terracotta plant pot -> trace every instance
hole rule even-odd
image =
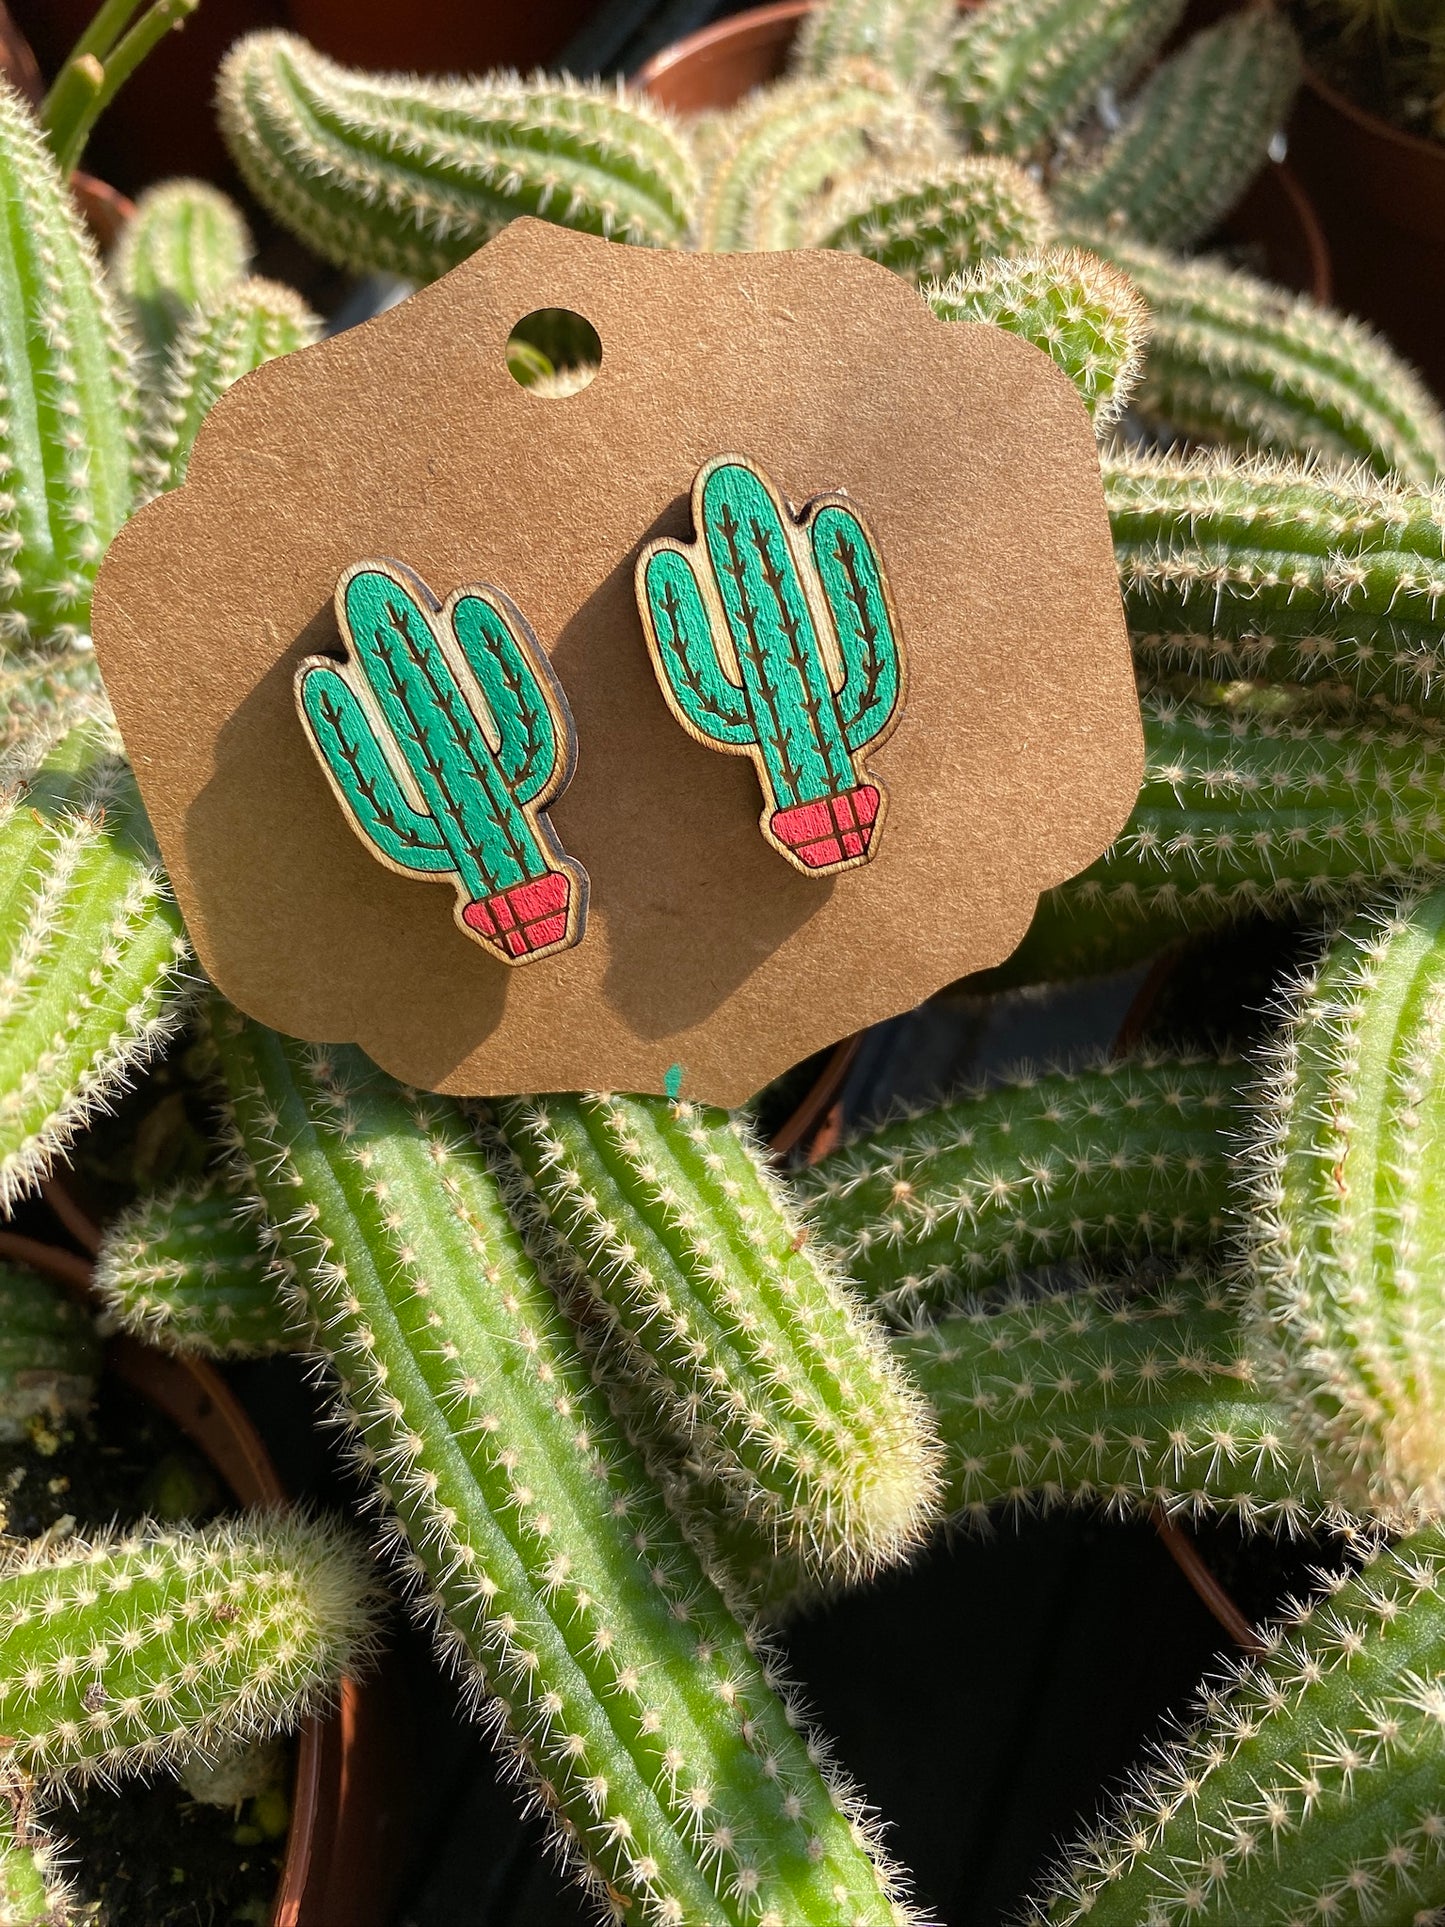
[[[1361,108],[1312,73],[1301,90],[1289,131],[1291,160],[1318,205],[1333,260],[1339,305],[1375,323],[1445,396],[1445,341],[1439,322],[1445,298],[1445,143],[1405,133]]]
[[[298,1738],[291,1820],[269,1927],[386,1927],[405,1838],[407,1775],[384,1682],[346,1679],[334,1712],[305,1721]],[[250,1418],[220,1374],[203,1360],[170,1355],[119,1334],[106,1343],[104,1369],[163,1413],[200,1451],[240,1506],[273,1507],[287,1503],[287,1493]],[[12,1232],[0,1231],[0,1258],[31,1267],[83,1299],[91,1295],[91,1265],[88,1257]],[[94,1232],[83,1212],[67,1203],[68,1229]]]
[[[728,108],[750,90],[777,78],[785,69],[787,55],[811,0],[778,0],[772,3],[718,22],[660,51],[639,71],[637,81],[656,101],[683,115]],[[1222,228],[1220,239],[1258,251],[1269,275],[1282,284],[1328,302],[1333,292],[1327,244],[1306,192],[1288,167],[1272,162],[1261,174]]]

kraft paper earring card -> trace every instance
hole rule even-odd
[[[102,568],[93,607],[98,657],[181,908],[206,971],[242,1010],[314,1042],[355,1041],[398,1077],[457,1095],[611,1087],[736,1104],[809,1052],[1003,959],[1025,933],[1039,893],[1088,865],[1126,821],[1143,769],[1138,707],[1093,436],[1083,403],[1048,357],[999,329],[938,321],[912,287],[846,253],[686,254],[625,247],[522,219],[441,280],[366,325],[259,369],[225,394],[196,441],[186,481],[123,528]],[[506,342],[521,319],[556,308],[584,317],[602,342],[596,378],[568,395],[529,392],[508,372]]]

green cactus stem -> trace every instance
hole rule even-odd
[[[1148,674],[1183,671],[1205,678],[1248,678],[1267,683],[1341,683],[1431,716],[1445,715],[1445,527],[1431,495],[1361,475],[1205,454],[1184,459],[1135,455],[1106,459],[1104,477],[1118,568],[1136,658]]]
[[[884,168],[913,173],[946,165],[957,158],[940,120],[919,98],[877,67],[856,61],[823,78],[787,81],[762,90],[729,115],[711,142],[712,161],[698,219],[698,245],[707,250],[775,250],[804,245],[820,202],[845,176]]]
[[[793,47],[791,68],[798,75],[822,77],[853,60],[866,60],[888,71],[907,86],[925,88],[943,60],[958,18],[956,0],[823,0],[806,14]]]
[[[110,275],[144,349],[158,361],[167,353],[181,326],[197,309],[210,306],[248,273],[253,243],[241,212],[227,196],[204,181],[173,178],[147,190],[137,201],[135,213],[124,229],[109,262]]]
[[[723,1112],[647,1098],[593,1097],[514,1100],[498,1107],[502,1128],[548,1215],[574,1256],[580,1288],[591,1292],[665,1421],[776,1542],[825,1575],[866,1573],[904,1557],[927,1529],[937,1495],[936,1447],[913,1389],[894,1367],[881,1332],[802,1232],[744,1127]]]
[[[795,1712],[777,1695],[778,1673],[735,1620],[604,1407],[554,1295],[529,1258],[506,1208],[496,1165],[455,1104],[409,1092],[380,1075],[355,1049],[308,1049],[218,1009],[214,1026],[248,1183],[260,1191],[339,1379],[342,1404],[410,1544],[425,1609],[575,1872],[638,1921],[749,1927],[770,1916],[795,1927],[875,1926],[908,1918],[865,1850],[866,1833],[841,1789],[825,1781]]]
[[[698,183],[687,146],[668,119],[641,97],[614,88],[541,78],[529,84],[504,75],[468,83],[361,74],[336,65],[293,35],[263,31],[236,42],[221,65],[217,113],[229,150],[246,183],[272,215],[326,260],[355,271],[387,271],[424,283],[454,267],[512,219],[525,213],[622,241],[668,247],[682,244],[694,219]]]
[[[1376,475],[1430,487],[1445,473],[1445,418],[1422,382],[1381,337],[1354,319],[1211,260],[1185,261],[1124,236],[1096,229],[1084,233],[1082,242],[1122,269],[1148,304],[1153,324],[1149,355],[1132,405],[1158,431],[1251,452],[1314,458],[1331,465],[1367,465]]]
[[[1269,1342],[1303,1434],[1314,1443],[1347,1501],[1402,1520],[1445,1515],[1445,1353],[1440,1296],[1440,1114],[1445,1102],[1441,1041],[1445,1020],[1445,895],[1436,890],[1365,912],[1338,934],[1288,997],[1286,1027],[1264,1063],[1245,1215],[1261,1342]]]
[[[299,1516],[276,1514],[166,1532],[150,1526],[133,1534],[8,1545],[0,1561],[0,1713],[5,1735],[4,1773],[45,1787],[172,1765],[191,1752],[210,1753],[294,1725],[332,1696],[343,1673],[366,1660],[375,1641],[377,1598],[363,1551],[343,1533]]]
[[[0,82],[0,202],[10,211],[0,241],[0,644],[25,647],[63,645],[88,635],[91,586],[102,553],[132,507],[136,445],[133,419],[133,384],[127,353],[91,244],[29,109],[7,84]]]
[[[255,1201],[221,1178],[215,1178],[142,1198],[105,1227],[95,1266],[94,1287],[107,1313],[122,1328],[169,1351],[214,1356],[254,1356],[296,1348],[306,1342],[273,1275],[256,1218]]]
[[[821,206],[810,233],[815,246],[859,253],[916,282],[941,279],[964,271],[989,256],[1024,254],[1041,246],[1052,235],[1053,219],[1046,195],[1028,175],[1008,162],[981,155],[921,175],[865,174],[848,178]]]
[[[25,734],[0,768],[0,874],[6,881],[0,916],[0,1208],[6,1208],[36,1180],[96,1109],[106,1107],[184,1020],[190,1004],[188,944],[158,864],[138,794],[112,728],[100,718],[74,725],[49,749],[43,734]]]
[[[1016,1076],[932,1109],[913,1111],[856,1137],[794,1180],[806,1217],[874,1304],[905,1323],[1032,1268],[1060,1263],[1203,1249],[1223,1237],[1231,1134],[1240,1126],[1239,1068],[1227,1059],[1141,1056]]]
[[[1445,738],[1424,726],[1401,726],[1347,709],[1336,714],[1283,692],[1243,692],[1206,703],[1155,691],[1143,699],[1147,767],[1135,810],[1108,852],[1080,876],[1044,895],[1023,944],[988,981],[999,984],[1084,976],[1120,968],[1161,950],[1171,941],[1256,913],[1297,917],[1362,900],[1379,883],[1431,873],[1445,862]]]
[[[303,348],[318,338],[322,324],[296,292],[277,282],[252,277],[234,283],[217,297],[194,310],[181,326],[167,358],[146,430],[144,468],[146,481],[153,492],[179,485],[184,479],[192,447],[203,421],[222,394],[241,377],[270,360]]]
[[[25,736],[55,741],[71,724],[93,716],[101,699],[100,681],[94,653],[87,644],[59,651],[44,650],[0,656],[0,750],[9,751]]]
[[[805,875],[829,875],[866,863],[876,854],[887,804],[886,792],[864,767],[866,752],[886,741],[897,721],[904,695],[905,667],[881,558],[859,513],[844,495],[819,495],[795,518],[775,484],[759,468],[723,456],[703,465],[692,487],[693,543],[661,538],[644,546],[636,566],[637,596],[655,672],[668,707],[688,734],[711,749],[752,757],[765,798],[760,827],[766,841]],[[831,637],[817,628],[825,609],[831,619]],[[714,629],[714,608],[728,625],[725,636]]]
[[[99,1363],[99,1347],[90,1315],[51,1284],[32,1273],[0,1264],[0,1441],[12,1443],[26,1437],[35,1421],[57,1422],[86,1413],[93,1400]]]
[[[301,719],[343,812],[362,841],[383,864],[403,874],[451,879],[456,885],[455,921],[460,929],[508,964],[524,964],[578,942],[585,922],[588,880],[581,865],[565,856],[544,811],[571,779],[576,738],[566,700],[535,637],[511,598],[485,584],[458,589],[440,606],[420,578],[399,563],[361,562],[344,571],[335,593],[336,618],[348,659],[306,657],[295,671],[296,700]],[[407,799],[413,788],[423,807]]]
[[[124,84],[170,31],[182,27],[200,0],[154,0],[131,25],[142,0],[101,0],[45,97],[39,112],[60,169],[65,178],[77,167],[93,125]]]
[[[1091,110],[1102,90],[1124,87],[1173,31],[1183,12],[1183,0],[989,0],[963,17],[937,79],[952,117],[969,145],[1026,159],[1044,151]]]
[[[1431,1528],[1375,1553],[1357,1574],[1330,1579],[1323,1596],[1269,1631],[1267,1653],[1201,1693],[1198,1723],[1149,1759],[1098,1828],[1077,1841],[1029,1917],[1060,1927],[1244,1927],[1293,1927],[1326,1920],[1334,1927],[1427,1927],[1445,1903],[1445,1827],[1439,1794],[1445,1770],[1445,1536]]]
[[[1267,161],[1269,144],[1287,117],[1302,69],[1298,40],[1284,16],[1270,9],[1254,8],[1228,16],[1195,36],[1148,79],[1127,107],[1121,124],[1092,158],[1057,172],[1050,189],[1065,222],[1104,223],[1162,247],[1188,249],[1210,233],[1238,201]]]
[[[1074,383],[1100,432],[1112,424],[1126,407],[1144,363],[1150,333],[1148,311],[1127,279],[1104,261],[1075,249],[1051,248],[1032,255],[986,260],[969,272],[924,292],[934,311],[942,320],[992,324],[1024,338],[1054,359]]]
[[[74,1892],[58,1871],[62,1856],[53,1838],[36,1820],[33,1797],[28,1790],[15,1789],[0,1796],[0,1927],[80,1927]]]

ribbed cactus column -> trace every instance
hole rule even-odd
[[[1271,1343],[1302,1429],[1318,1446],[1346,1498],[1409,1517],[1445,1513],[1445,1302],[1442,1298],[1445,1192],[1445,894],[1435,891],[1362,914],[1335,938],[1288,998],[1287,1025],[1262,1074],[1246,1223],[1258,1289],[1260,1340]]]
[[[1138,800],[1125,828],[1104,856],[1075,879],[1043,895],[1025,942],[989,980],[996,984],[1067,978],[1114,970],[1154,953],[1172,941],[1256,913],[1304,915],[1360,900],[1381,882],[1429,875],[1445,861],[1445,735],[1423,723],[1401,726],[1348,707],[1332,710],[1267,689],[1196,702],[1158,691],[1143,698],[1147,768]]]
[[[939,82],[953,118],[969,144],[1026,158],[1067,132],[1093,107],[1101,90],[1121,88],[1143,67],[1179,22],[1184,0],[990,0],[965,15],[940,70]]]
[[[553,1222],[576,1254],[579,1286],[593,1294],[617,1330],[622,1353],[689,1450],[779,1544],[828,1577],[868,1572],[905,1554],[929,1526],[937,1492],[936,1446],[918,1397],[890,1358],[882,1334],[801,1231],[742,1126],[723,1112],[647,1098],[514,1100],[499,1107],[503,1128]]]
[[[1028,1269],[1078,1258],[1100,1259],[1207,1247],[1223,1234],[1231,1134],[1241,1123],[1239,1065],[1213,1058],[1141,1056],[1064,1071],[1028,1073],[867,1131],[795,1178],[799,1197],[816,1232],[839,1252],[850,1275],[890,1315],[907,1320]]]
[[[377,1595],[361,1548],[336,1530],[289,1514],[167,1532],[154,1529],[32,1547],[11,1543],[0,1563],[0,1715],[7,1738],[6,1773],[50,1784],[150,1769],[290,1727],[332,1696],[341,1674],[366,1659],[376,1636]]]
[[[826,1784],[766,1665],[709,1581],[593,1386],[554,1297],[526,1254],[504,1204],[496,1170],[456,1106],[397,1087],[352,1050],[310,1050],[219,1011],[215,1026],[240,1145],[337,1370],[344,1406],[404,1532],[441,1636],[578,1873],[644,1920],[738,1927],[768,1918],[810,1927],[901,1922],[844,1794]]]
[[[811,225],[809,239],[821,248],[859,253],[914,281],[939,280],[968,269],[987,257],[1021,255],[1039,247],[1053,234],[1054,220],[1045,193],[1023,170],[995,157],[979,156],[929,169],[918,175],[900,171],[849,176],[821,205]]]
[[[250,35],[234,44],[221,67],[217,100],[220,125],[237,168],[266,209],[324,258],[357,271],[383,270],[426,282],[448,271],[519,214],[537,215],[577,229],[639,244],[678,246],[695,219],[697,181],[686,141],[646,99],[612,88],[541,78],[525,84],[506,74],[465,82],[369,75],[340,67],[293,35],[267,32]]]
[[[1149,353],[1135,399],[1136,410],[1171,437],[1179,436],[1288,457],[1317,457],[1330,465],[1364,463],[1381,478],[1397,477],[1426,489],[1445,472],[1445,425],[1438,403],[1389,344],[1359,321],[1212,260],[1185,260],[1121,234],[1098,227],[1081,232],[1081,241],[1120,268],[1148,304],[1152,325]],[[1258,491],[1263,509],[1304,478],[1300,470],[1276,471],[1236,470],[1236,490]],[[1197,494],[1212,475],[1222,509],[1228,471],[1174,460],[1160,471],[1193,478]],[[1350,495],[1352,485],[1333,477],[1335,497]],[[1248,523],[1235,536],[1242,550],[1248,547]],[[1299,531],[1309,543],[1314,531],[1304,522]]]
[[[0,233],[0,643],[19,645],[63,643],[88,634],[91,583],[105,547],[132,507],[135,448],[133,375],[91,244],[29,109],[8,86],[0,82],[0,202],[8,211]]]
[[[252,252],[252,240],[241,212],[229,198],[205,181],[173,178],[147,190],[138,199],[134,215],[123,230],[110,261],[110,273],[143,346],[158,361],[167,352],[184,322],[198,309],[211,305],[247,274]]]
[[[94,1287],[108,1314],[124,1329],[167,1350],[214,1356],[251,1356],[300,1347],[306,1339],[267,1257],[255,1199],[220,1178],[144,1197],[105,1227],[95,1266]]]
[[[1149,1760],[1098,1829],[1077,1842],[1031,1914],[1034,1921],[1103,1927],[1294,1927],[1323,1921],[1334,1927],[1429,1927],[1445,1903],[1445,1833],[1440,1794],[1445,1775],[1445,1537],[1430,1529],[1374,1554],[1357,1575],[1333,1583],[1320,1600],[1272,1632],[1267,1656],[1201,1694],[1201,1719],[1186,1735]]]
[[[1185,670],[1200,677],[1286,683],[1338,682],[1436,716],[1445,711],[1445,527],[1431,494],[1387,482],[1296,464],[1245,463],[1209,454],[1184,458],[1131,455],[1105,459],[1104,476],[1117,562],[1136,657],[1153,673]]]
[[[10,762],[11,788],[0,806],[0,1203],[6,1206],[40,1176],[98,1105],[105,1104],[180,1025],[187,1011],[189,948],[155,855],[132,775],[122,759],[113,729],[100,717],[73,727],[51,748],[42,732],[23,737]]]
[[[853,60],[867,60],[887,69],[908,86],[925,88],[943,59],[957,20],[956,0],[823,0],[806,14],[794,45],[791,64],[795,73],[822,76]]]
[[[1201,241],[1233,207],[1267,160],[1270,141],[1285,122],[1300,77],[1300,44],[1285,18],[1268,8],[1252,8],[1232,14],[1196,35],[1152,74],[1125,109],[1121,125],[1085,165],[1061,169],[1051,186],[1063,220],[1105,223],[1160,246],[1185,249]]]

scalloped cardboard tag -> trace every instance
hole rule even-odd
[[[1143,772],[1138,706],[1091,425],[1070,383],[1042,353],[997,329],[939,322],[910,286],[861,258],[820,252],[711,256],[636,250],[521,219],[439,282],[364,326],[258,370],[226,394],[200,433],[184,486],[153,501],[120,533],[101,570],[94,610],[98,657],[180,905],[206,971],[251,1016],[313,1042],[357,1041],[388,1071],[421,1087],[467,1096],[600,1087],[737,1104],[808,1053],[1005,957],[1025,933],[1039,892],[1084,868],[1123,826]],[[511,601],[544,651],[576,725],[576,772],[547,808],[558,840],[591,880],[584,940],[513,968],[457,926],[457,891],[376,860],[343,810],[298,714],[293,685],[307,658],[346,658],[333,603],[339,578],[366,558],[393,558],[443,602],[464,586],[489,585]],[[759,758],[715,752],[672,714],[654,669],[633,578],[648,545],[695,542],[690,493],[701,469],[728,454],[753,464],[796,518],[819,496],[854,507],[877,550],[906,663],[907,697],[867,756],[866,780],[887,798],[887,830],[866,863],[812,875],[759,833]],[[565,399],[536,396],[508,373],[505,344],[518,319],[545,307],[580,312],[599,332],[602,364],[592,384]]]

